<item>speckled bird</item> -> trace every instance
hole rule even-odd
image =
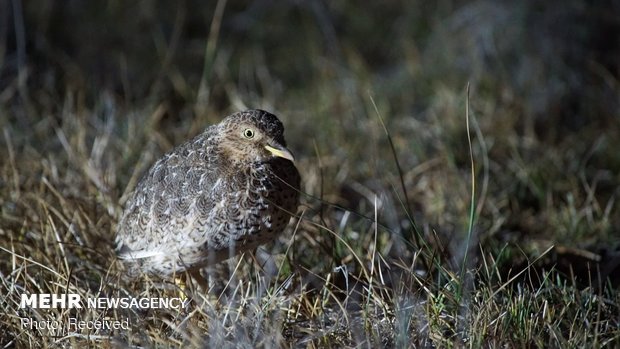
[[[222,261],[245,251],[251,250],[273,239],[282,232],[297,209],[299,197],[300,176],[291,153],[286,147],[283,125],[275,115],[262,110],[249,110],[231,115],[189,141],[175,148],[157,161],[140,181],[129,198],[118,226],[116,240],[118,254],[132,272],[141,271],[166,277],[186,271],[193,271]]]

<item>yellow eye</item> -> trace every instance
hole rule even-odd
[[[253,138],[255,134],[254,130],[248,128],[243,131],[243,134],[245,138],[249,139]]]

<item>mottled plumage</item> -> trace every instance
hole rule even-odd
[[[119,224],[116,239],[118,254],[132,269],[165,276],[214,264],[273,239],[284,229],[298,205],[300,177],[284,139],[282,123],[273,114],[260,110],[251,110],[230,115],[218,124],[208,127],[202,134],[175,148],[157,161],[140,181],[129,198]]]

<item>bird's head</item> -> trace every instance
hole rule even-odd
[[[279,119],[274,115],[262,110],[249,110],[231,115],[224,119],[220,124],[222,132],[221,146],[227,160],[237,163],[242,163],[267,161],[275,157],[286,159],[294,162],[294,158],[291,152],[287,149],[283,134],[284,130],[283,126]]]

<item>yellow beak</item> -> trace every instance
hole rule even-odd
[[[269,145],[265,145],[265,148],[275,156],[290,160],[290,161],[294,162],[294,157],[290,151],[284,147],[278,146],[278,148]]]

